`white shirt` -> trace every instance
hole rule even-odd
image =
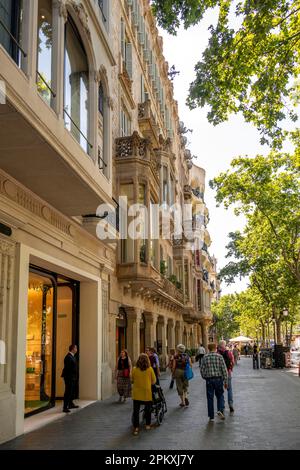
[[[198,352],[198,354],[206,354],[206,351],[204,347],[202,346],[200,346]]]

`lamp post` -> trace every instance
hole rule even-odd
[[[273,331],[274,345],[276,344],[275,328],[276,322],[275,318],[272,319],[273,327]]]
[[[284,308],[282,312],[282,314],[285,320],[286,328],[286,346],[288,346],[288,341],[287,326],[287,319],[289,312],[287,308]]]

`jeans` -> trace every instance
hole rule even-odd
[[[134,428],[138,428],[139,426],[139,418],[140,406],[144,404],[145,416],[146,425],[150,425],[151,423],[151,412],[152,402],[144,402],[136,400],[133,400],[133,420],[132,418]]]
[[[232,377],[229,377],[228,375],[228,386],[227,390],[228,398],[228,404],[229,406],[233,406],[233,398],[232,381]],[[224,407],[225,409],[225,406]]]
[[[223,379],[218,377],[214,378],[207,378],[206,381],[207,402],[208,408],[208,414],[209,418],[214,419],[214,395],[216,395],[217,401],[217,411],[223,412],[225,405],[224,396]]]

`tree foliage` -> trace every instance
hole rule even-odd
[[[300,156],[297,149],[294,155],[282,154],[273,152],[267,157],[258,156],[254,158],[239,158],[232,161],[231,169],[215,178],[210,184],[217,192],[216,196],[218,204],[222,203],[227,207],[234,205],[236,214],[243,213],[247,219],[247,225],[243,237],[240,233],[231,234],[231,243],[228,247],[230,255],[234,254],[239,263],[240,274],[245,275],[253,271],[253,264],[262,263],[266,265],[276,264],[280,257],[293,279],[300,283]]]
[[[284,136],[282,122],[287,116],[295,122],[297,118],[293,104],[298,102],[299,90],[298,78],[300,61],[300,0],[245,0],[241,1],[229,0],[153,0],[152,5],[159,24],[171,34],[175,34],[181,23],[187,28],[200,22],[207,11],[212,8],[218,8],[219,12],[217,26],[211,26],[209,43],[201,59],[195,66],[196,78],[191,84],[187,101],[190,108],[209,106],[208,120],[215,125],[225,121],[231,113],[241,112],[247,122],[252,122],[260,130],[262,143],[268,142],[275,147],[280,147]]]

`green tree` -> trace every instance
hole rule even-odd
[[[235,304],[235,294],[231,294],[222,296],[219,302],[214,302],[212,305],[212,313],[217,317],[216,324],[218,340],[223,338],[227,340],[239,333],[239,324],[236,319],[239,313],[236,309]]]
[[[239,266],[235,265],[241,275],[247,274],[252,271],[249,262],[250,251],[255,254],[263,253],[264,263],[274,262],[274,255],[282,257],[282,261],[295,281],[300,282],[300,155],[297,149],[294,155],[282,154],[273,152],[267,157],[258,156],[254,158],[236,158],[231,165],[231,169],[215,178],[210,184],[217,192],[216,197],[218,205],[223,203],[226,208],[233,205],[237,215],[243,213],[246,217],[248,222],[245,230],[246,240],[243,244],[243,238],[240,233],[231,234],[231,245],[229,245],[229,254],[234,254],[235,258],[239,260]]]
[[[208,120],[215,125],[226,120],[231,113],[241,112],[247,122],[252,122],[260,130],[262,143],[268,142],[280,147],[284,134],[281,123],[286,116],[296,122],[297,116],[292,101],[299,97],[299,85],[298,79],[300,60],[300,4],[299,0],[245,0],[237,2],[233,0],[153,0],[152,5],[159,24],[171,34],[175,34],[182,21],[186,29],[200,22],[207,10],[217,7],[219,12],[217,26],[210,26],[210,40],[202,58],[195,66],[196,78],[191,84],[187,101],[190,108],[209,106]]]

